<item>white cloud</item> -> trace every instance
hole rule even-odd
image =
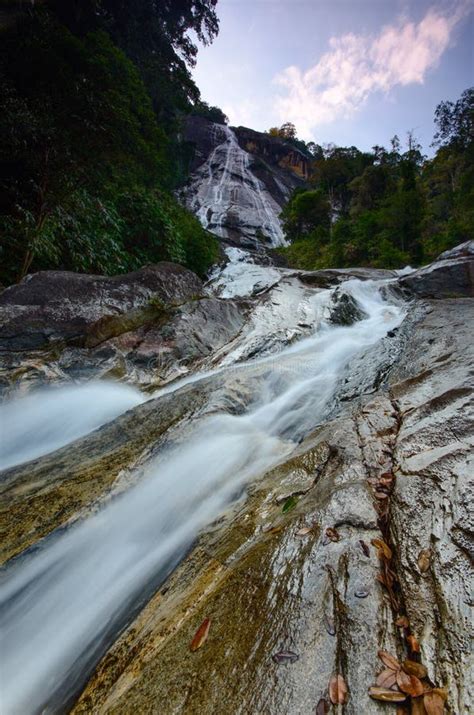
[[[466,0],[450,11],[433,8],[428,11],[420,22],[416,23],[405,18],[392,25],[385,26],[377,36],[349,34],[329,39],[330,48],[313,67],[304,72],[296,66],[289,66],[274,78],[274,82],[287,91],[277,98],[275,108],[282,121],[291,121],[296,125],[300,136],[310,138],[314,127],[352,116],[361,109],[371,94],[380,91],[387,93],[397,85],[422,84],[429,70],[436,67],[451,41],[454,28],[472,9],[470,1]]]

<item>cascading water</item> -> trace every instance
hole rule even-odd
[[[140,392],[129,386],[102,382],[79,386],[57,387],[53,389],[42,389],[28,396],[0,405],[0,423],[2,427],[2,437],[0,443],[0,470],[28,461],[53,451],[88,433],[144,401]]]
[[[403,320],[404,308],[386,303],[381,297],[378,283],[350,280],[342,288],[355,299],[367,317],[347,328],[322,322],[314,334],[272,356],[228,368],[242,383],[251,379],[253,398],[245,414],[237,415],[222,413],[198,419],[188,440],[162,452],[150,462],[141,481],[108,503],[102,510],[72,528],[53,535],[37,549],[14,562],[4,571],[0,593],[1,671],[2,714],[17,715],[58,712],[92,665],[97,660],[147,589],[155,588],[189,547],[200,530],[213,520],[250,482],[288,456],[298,442],[326,416],[337,387],[350,360],[383,337]],[[319,292],[319,302],[331,302],[333,290]]]
[[[228,126],[216,124],[213,127],[213,139],[217,144],[205,162],[193,175],[185,192],[187,207],[195,213],[205,228],[222,238],[232,237],[232,229],[237,220],[239,233],[252,238],[265,237],[272,246],[285,245],[284,235],[278,217],[282,209],[272,197],[264,185],[251,171],[251,156],[240,147],[234,132]]]

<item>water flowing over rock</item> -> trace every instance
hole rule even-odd
[[[260,243],[273,246],[283,245],[285,241],[279,218],[282,207],[288,198],[291,189],[305,182],[307,160],[298,150],[282,142],[241,128],[235,129],[194,117],[188,121],[185,138],[195,145],[195,166],[187,184],[180,193],[183,201],[197,216],[204,227],[221,238],[235,242],[240,245],[254,248]]]
[[[241,249],[227,248],[227,261],[195,295],[186,289],[177,302],[152,300],[156,314],[95,344],[55,343],[55,355],[46,347],[3,350],[3,374],[10,396],[43,384],[40,367],[55,385],[0,405],[18,444],[0,477],[3,577],[0,595],[3,706],[6,713],[200,713],[312,713],[332,682],[347,684],[344,713],[383,715],[391,706],[368,697],[381,666],[378,650],[420,661],[426,668],[425,687],[446,687],[448,714],[468,713],[474,706],[469,678],[470,596],[472,537],[472,379],[474,315],[466,274],[473,262],[464,248],[421,270],[401,276],[369,270],[304,272],[259,265]],[[149,390],[142,394],[124,384],[89,382],[99,374],[96,352],[106,347],[122,355],[126,380]],[[28,282],[36,289],[34,276],[22,286],[18,306],[28,327],[42,302],[28,298]],[[140,368],[136,352],[144,343],[151,359],[167,346],[173,356],[166,371],[156,362]],[[21,400],[35,400],[22,439]],[[435,285],[457,284],[457,295],[433,295]],[[203,623],[207,636],[197,651],[189,647]],[[139,309],[127,303],[112,313],[115,320]],[[59,443],[53,440],[63,420],[67,429]],[[9,315],[16,316],[12,291],[7,299]],[[95,322],[80,335],[99,335]],[[65,369],[65,354],[77,371]]]

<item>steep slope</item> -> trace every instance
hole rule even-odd
[[[197,117],[191,117],[187,123],[184,138],[194,146],[194,157],[191,174],[187,183],[180,193],[182,199],[186,206],[197,215],[203,226],[222,239],[244,246],[253,248],[259,243],[272,246],[284,245],[284,238],[279,219],[280,212],[292,189],[299,185],[303,185],[307,177],[308,160],[299,150],[280,140],[245,128],[232,128]]]

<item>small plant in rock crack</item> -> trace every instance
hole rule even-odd
[[[400,663],[396,657],[384,650],[379,650],[378,655],[385,668],[378,674],[375,684],[369,688],[369,694],[371,698],[382,702],[401,703],[409,707],[409,712],[413,715],[444,715],[444,704],[448,696],[444,689],[432,687],[427,676],[427,669],[419,662],[407,659]]]

